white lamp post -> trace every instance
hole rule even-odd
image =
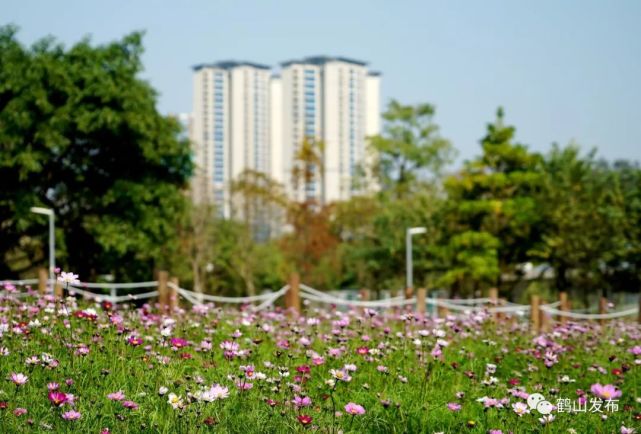
[[[39,207],[32,207],[31,212],[38,214],[47,215],[49,218],[49,278],[52,282],[54,278],[55,262],[55,238],[54,234],[55,226],[55,212],[51,209]]]
[[[423,234],[428,230],[424,227],[414,227],[412,228],[408,228],[406,234],[406,265],[407,269],[406,276],[406,288],[413,288],[413,275],[412,252],[412,235]]]

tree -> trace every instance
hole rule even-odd
[[[516,128],[503,124],[503,110],[498,108],[496,122],[488,124],[486,136],[481,141],[483,153],[480,157],[468,163],[460,173],[447,179],[445,185],[448,196],[448,245],[444,252],[449,259],[453,268],[447,275],[446,281],[451,283],[455,280],[454,273],[457,269],[459,280],[457,285],[461,287],[468,276],[482,276],[485,282],[491,281],[500,288],[502,284],[506,284],[504,277],[510,277],[511,284],[507,291],[515,284],[514,276],[519,276],[519,265],[528,261],[528,252],[539,238],[539,226],[541,219],[534,194],[540,189],[541,177],[539,167],[541,159],[540,155],[530,152],[526,146],[513,142]],[[492,260],[491,251],[496,251],[496,260]]]
[[[58,256],[60,265],[78,272],[86,279],[101,273],[114,273],[119,278],[137,279],[148,278],[153,267],[165,267],[176,250],[176,231],[187,201],[183,191],[192,170],[189,143],[178,139],[179,123],[174,119],[161,116],[156,109],[156,92],[137,75],[141,72],[142,37],[138,32],[128,35],[120,41],[101,46],[92,46],[87,39],[66,50],[51,39],[45,39],[26,49],[17,41],[15,27],[2,27],[0,32],[0,177],[3,186],[0,190],[0,253],[4,259],[0,264],[0,275],[20,274],[43,262],[42,255],[38,257],[38,240],[46,239],[46,227],[29,212],[30,207],[40,205],[56,211]],[[18,264],[10,261],[17,257],[23,258]]]
[[[621,188],[621,179],[619,174],[605,166],[596,164],[594,151],[582,157],[577,146],[561,148],[555,145],[544,161],[543,187],[538,198],[538,209],[547,224],[540,242],[532,248],[531,255],[549,264],[555,271],[555,287],[561,291],[568,291],[574,288],[582,290],[586,304],[589,294],[611,286],[606,276],[615,269],[623,267],[628,253],[638,249],[638,237],[635,242],[635,223],[628,218],[635,207],[633,195],[628,196],[628,202]],[[626,203],[632,206],[626,211]],[[626,238],[626,232],[633,236]]]
[[[413,188],[419,188],[420,183],[415,182],[430,174],[438,176],[445,165],[451,162],[454,155],[454,150],[450,142],[438,135],[439,128],[434,122],[435,108],[429,104],[420,104],[415,106],[403,105],[396,100],[392,100],[383,116],[385,122],[384,133],[370,138],[371,149],[374,154],[371,159],[374,163],[373,171],[383,190],[390,191],[399,198],[411,192]]]

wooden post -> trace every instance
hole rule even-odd
[[[63,288],[61,282],[59,282],[56,280],[54,284],[54,297],[57,298],[62,298],[63,296]]]
[[[404,292],[405,299],[411,299],[413,296],[414,291],[413,288],[409,287],[407,288],[405,288],[405,294]]]
[[[539,307],[540,303],[539,295],[531,295],[531,331],[536,334],[538,334],[540,330],[540,311]]]
[[[416,299],[416,310],[418,315],[422,317],[424,317],[426,312],[426,300],[427,292],[425,288],[420,288],[417,290]]]
[[[370,299],[370,291],[367,289],[362,289],[359,291],[360,301],[369,301]]]
[[[506,313],[502,312],[498,313],[499,312],[495,313],[495,319],[498,320],[502,320],[507,317]],[[499,298],[498,301],[498,307],[505,307],[507,304],[507,299],[505,298]]]
[[[178,294],[177,287],[179,287],[179,281],[177,277],[173,277],[168,280],[172,283],[172,286],[167,286],[168,290],[168,309],[171,314],[178,308]]]
[[[46,268],[39,268],[38,271],[38,290],[40,295],[42,295],[46,294],[48,282],[48,272]]]
[[[490,288],[489,291],[489,302],[491,306],[489,307],[497,307],[498,305],[498,289],[496,288]],[[495,312],[492,316],[494,322],[497,322],[498,316],[499,315]]]
[[[396,298],[398,295],[399,290],[390,290],[389,297],[390,298]],[[393,307],[390,307],[388,310],[388,314],[392,314],[397,311],[397,308]]]
[[[545,332],[549,332],[551,329],[551,319],[550,315],[546,312],[540,309],[539,308],[540,314],[540,325],[541,331]],[[545,300],[540,300],[540,304],[545,304]]]
[[[168,289],[167,285],[169,276],[167,271],[158,271],[158,298],[159,306],[160,310],[165,311],[168,305]]]
[[[599,314],[606,314],[607,312],[607,306],[608,302],[606,298],[601,296],[599,304]],[[600,325],[603,326],[607,323],[605,319],[601,319],[600,321]]]
[[[296,313],[300,313],[300,297],[299,293],[300,285],[300,277],[298,273],[292,273],[290,277],[289,288],[285,298],[286,305],[286,309],[295,311]]]
[[[563,291],[559,293],[560,310],[564,312],[566,312],[569,310],[567,292]],[[567,321],[567,317],[563,316],[560,316],[560,322],[564,325]]]

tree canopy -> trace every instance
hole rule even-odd
[[[148,278],[154,266],[163,266],[168,263],[176,236],[176,229],[185,207],[184,189],[192,171],[189,143],[179,139],[180,126],[176,120],[160,115],[156,108],[156,94],[149,84],[138,77],[141,70],[142,34],[133,33],[116,42],[94,47],[87,38],[67,49],[49,37],[27,48],[17,41],[15,27],[2,27],[0,31],[0,175],[3,187],[0,191],[0,225],[3,235],[0,239],[0,275],[19,273],[43,261],[47,228],[42,219],[30,212],[31,206],[42,206],[55,210],[59,263],[82,271],[85,276],[111,272],[122,278]]]

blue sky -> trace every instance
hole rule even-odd
[[[116,39],[133,30],[145,30],[145,76],[159,92],[159,109],[165,113],[188,112],[191,107],[191,65],[230,58],[274,65],[293,57],[322,54],[347,56],[368,61],[373,69],[383,72],[383,101],[395,98],[405,103],[431,102],[437,107],[436,120],[443,134],[459,149],[459,162],[479,154],[479,141],[499,104],[505,107],[508,122],[517,126],[517,139],[536,150],[547,151],[553,141],[564,145],[574,140],[584,148],[598,147],[601,157],[641,160],[641,0],[591,1],[454,1],[440,2],[400,0],[331,1],[157,1],[21,0],[0,6],[0,24],[14,23],[20,27],[19,39],[28,44],[48,34],[68,45],[89,34],[96,44]]]

